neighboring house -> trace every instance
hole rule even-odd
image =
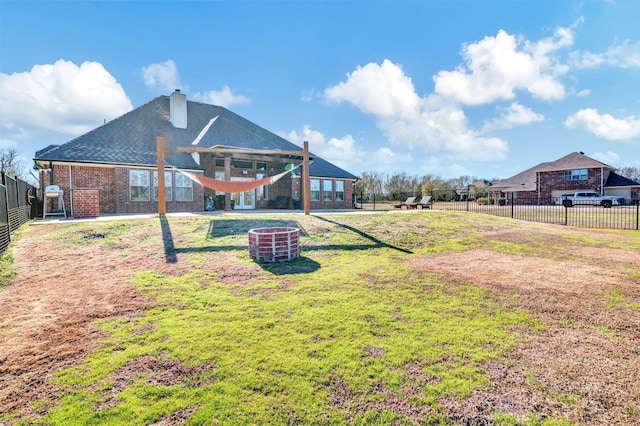
[[[87,133],[61,145],[50,146],[36,152],[34,160],[41,173],[41,186],[56,185],[62,189],[67,210],[74,216],[95,216],[101,214],[140,213],[154,213],[158,211],[157,196],[157,166],[156,137],[165,137],[168,145],[165,151],[165,189],[168,212],[199,212],[205,210],[205,196],[212,196],[216,201],[216,208],[222,208],[226,198],[235,209],[259,209],[274,205],[273,200],[290,198],[289,208],[302,198],[300,168],[271,185],[226,196],[199,185],[178,172],[176,168],[215,179],[236,181],[257,179],[275,175],[303,162],[303,149],[222,107],[189,101],[177,90],[169,96],[161,96]],[[311,209],[338,209],[353,208],[352,196],[356,176],[322,159],[311,154],[312,163],[309,168],[311,189],[310,198]]]
[[[637,200],[640,190],[640,184],[615,173],[616,169],[578,152],[574,152],[555,161],[542,163],[507,179],[496,181],[489,188],[490,195],[495,198],[502,197],[525,200],[539,204],[550,204],[555,203],[558,197],[580,191],[595,191],[605,195],[610,195],[629,200]]]

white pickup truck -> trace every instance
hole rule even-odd
[[[572,195],[565,195],[558,197],[558,201],[560,201],[564,207],[572,207],[575,205],[601,205],[606,209],[619,204],[617,197],[611,196],[604,196],[597,192],[586,191],[584,192],[577,192]]]

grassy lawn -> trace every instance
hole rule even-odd
[[[555,368],[552,374],[539,365],[546,353],[530,360],[514,356],[534,349],[560,327],[568,333],[587,331],[599,339],[638,348],[637,332],[591,316],[571,317],[564,313],[549,313],[515,281],[492,280],[484,268],[494,256],[519,268],[517,262],[557,264],[559,270],[582,263],[574,248],[588,246],[597,251],[640,252],[640,238],[631,231],[585,231],[539,225],[462,212],[417,212],[370,214],[204,216],[30,225],[17,243],[36,237],[68,254],[81,253],[124,277],[118,285],[135,287],[137,293],[151,301],[147,307],[132,314],[104,316],[89,324],[101,338],[84,358],[49,373],[46,385],[55,391],[31,401],[28,414],[16,408],[0,414],[0,423],[61,425],[80,424],[447,424],[489,421],[495,424],[588,424],[598,413],[585,413],[592,394],[553,383],[575,379]],[[634,258],[627,263],[623,260],[594,260],[601,269],[613,263],[619,280],[584,290],[595,313],[621,312],[637,321],[640,315],[637,287],[640,277]],[[258,264],[248,256],[247,230],[265,226],[294,226],[300,229],[302,254],[298,260],[276,264]],[[638,420],[637,395],[620,383],[628,401],[618,402],[615,419],[622,424]],[[490,260],[477,263],[477,272],[458,275],[446,259],[471,258],[473,252]],[[628,351],[611,355],[636,362],[640,354]],[[585,303],[579,297],[571,293],[565,303]],[[517,376],[522,380],[516,385],[504,382]],[[524,390],[536,395],[533,399],[518,394]],[[514,399],[504,399],[510,385]],[[19,276],[24,272],[15,253]],[[579,275],[572,285],[583,285]],[[101,285],[97,275],[92,285]],[[542,405],[528,406],[534,400]]]

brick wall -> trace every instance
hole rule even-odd
[[[129,170],[146,170],[151,173],[155,170],[149,169],[141,169],[121,167],[117,167],[115,171],[116,193],[116,209],[117,213],[158,213],[158,202],[150,199],[149,201],[131,201],[129,189]],[[166,201],[166,210],[168,213],[175,212],[200,212],[204,211],[204,200],[203,187],[195,182],[193,184],[193,200],[181,202],[175,200],[175,171],[172,181],[172,189],[174,193],[171,201]]]
[[[52,169],[53,177],[53,184],[59,186],[64,192],[64,200],[67,211],[72,214],[71,208],[76,206],[74,201],[74,206],[71,205],[71,189],[80,188],[98,190],[100,213],[116,213],[115,200],[115,169],[111,167],[74,166],[64,165],[53,165]],[[46,175],[44,183],[45,186],[50,184],[49,175]]]
[[[99,204],[99,189],[82,189],[74,188],[72,191],[74,209],[73,210],[73,217],[77,218],[98,217],[100,213]]]
[[[564,176],[564,171],[544,172],[539,175],[540,185],[540,194],[541,198],[547,198],[551,199],[553,190],[564,190],[570,193],[582,190],[591,190],[603,193],[602,185],[608,178],[610,171],[601,169],[588,169],[588,180],[570,181],[565,181]]]
[[[64,200],[67,211],[71,214],[71,208],[76,208],[76,199],[73,197],[73,207],[71,203],[71,190],[79,189],[86,190],[97,190],[99,214],[146,213],[157,213],[158,209],[157,201],[150,201],[142,202],[130,201],[129,194],[129,167],[104,167],[57,165],[52,166],[53,184],[59,186],[64,192]],[[167,201],[167,212],[197,212],[204,211],[203,189],[201,185],[193,183],[193,201],[185,202]],[[51,185],[49,175],[45,175],[43,185]],[[175,177],[172,188],[175,192]],[[143,169],[152,173],[153,169]],[[175,201],[175,195],[171,198]],[[74,210],[73,215],[77,215]]]
[[[336,179],[331,179],[334,181],[333,188],[332,201],[324,201],[324,194],[323,192],[324,188],[323,181],[328,179],[319,178],[321,182],[320,185],[320,201],[311,201],[311,209],[353,209],[353,202],[354,186],[350,180]],[[344,201],[335,201],[335,181],[344,181]],[[311,179],[319,179],[313,177]]]

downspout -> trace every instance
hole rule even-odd
[[[69,165],[69,188],[70,208],[70,216],[74,217],[74,210],[72,186],[72,167],[73,166]]]
[[[601,184],[600,191],[601,195],[605,195],[604,192],[604,179],[603,175],[604,171],[603,167],[601,167]]]

